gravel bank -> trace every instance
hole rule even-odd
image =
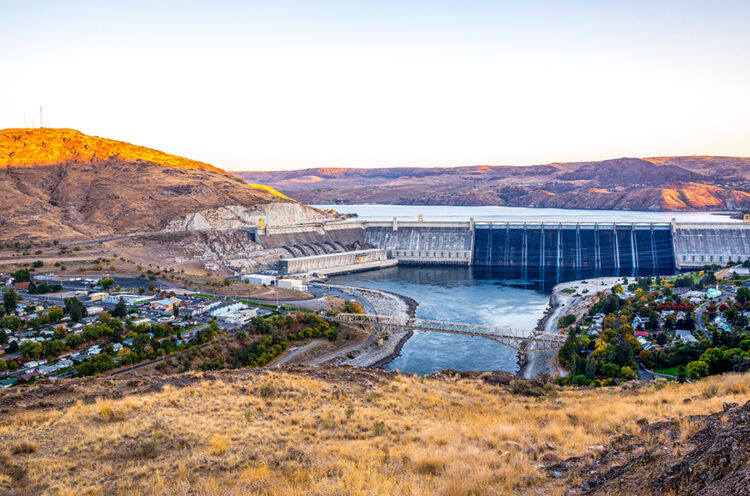
[[[537,330],[545,332],[558,333],[563,331],[556,326],[559,318],[569,313],[573,313],[580,319],[584,317],[598,292],[607,291],[618,282],[622,282],[622,277],[604,277],[561,283],[553,287],[548,307],[537,325]],[[532,378],[542,373],[565,376],[566,372],[559,365],[557,351],[541,351],[528,353],[526,363],[520,368],[518,375],[525,378]],[[575,290],[573,292],[564,290]]]
[[[397,356],[406,341],[412,334],[412,330],[406,331],[389,332],[389,340],[369,339],[360,348],[350,353],[355,356],[352,360],[346,357],[337,358],[333,363],[340,364],[345,364],[362,367],[380,367],[387,363]],[[408,297],[394,293],[380,290],[350,287],[349,289],[355,292],[370,303],[377,314],[386,315],[415,317],[418,302]]]

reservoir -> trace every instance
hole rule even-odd
[[[528,329],[534,328],[546,309],[551,288],[557,283],[594,277],[617,275],[615,271],[589,270],[542,271],[538,270],[498,270],[486,267],[431,265],[401,265],[387,269],[330,277],[332,283],[386,290],[410,297],[419,302],[417,316],[422,318]],[[421,213],[425,220],[474,220],[495,222],[520,221],[552,223],[557,222],[668,222],[674,217],[680,222],[737,222],[724,215],[703,213],[608,211],[518,208],[504,207],[389,206],[373,205],[329,205],[340,212],[357,213],[362,220],[387,220],[396,217],[400,220],[416,220]],[[493,341],[482,338],[432,332],[416,331],[403,347],[399,355],[384,368],[423,375],[442,369],[519,371],[515,351]],[[637,272],[645,276],[655,269],[644,269]],[[622,271],[622,275],[634,275],[631,269]]]

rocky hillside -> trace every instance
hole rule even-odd
[[[251,185],[224,171],[210,165],[123,142],[89,136],[71,129],[0,129],[0,197],[4,199],[4,210],[0,220],[0,237],[4,240],[25,239],[38,240],[88,238],[142,232],[256,225],[259,216],[277,225],[324,218],[322,213],[297,203],[267,186]]]
[[[416,205],[484,205],[573,208],[651,210],[737,210],[750,208],[750,158],[690,156],[692,157],[626,158],[595,162],[563,163],[524,167],[504,166],[485,166],[446,168],[332,169],[326,168],[276,172],[239,172],[235,174],[251,182],[264,182],[306,203],[370,203]]]
[[[243,369],[218,372],[140,375],[136,372],[110,377],[73,379],[0,390],[0,493],[18,495],[101,494],[114,495],[327,495],[523,495],[640,494],[645,495],[748,494],[748,406],[748,375],[714,376],[693,384],[633,383],[618,388],[566,389],[515,382],[509,373],[442,373],[423,378],[379,370],[316,367],[281,369]]]

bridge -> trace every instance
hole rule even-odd
[[[503,345],[518,351],[522,363],[524,362],[526,353],[542,351],[556,351],[566,340],[566,335],[534,330],[527,330],[485,325],[433,320],[427,319],[384,315],[342,313],[328,318],[328,320],[341,324],[354,326],[369,327],[377,334],[382,334],[391,329],[417,329],[425,331],[438,332],[482,337],[493,340]]]

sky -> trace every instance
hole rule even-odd
[[[318,167],[353,167],[515,165],[671,155],[750,155],[750,1],[564,1],[278,0],[263,2],[230,0],[190,1],[0,0],[0,128],[39,126],[39,106],[43,106],[44,126],[74,128],[88,134],[131,142],[234,170],[273,170]]]

